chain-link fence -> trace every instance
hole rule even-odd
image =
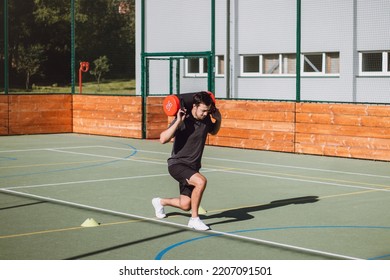
[[[81,89],[83,93],[134,94],[135,90],[135,8],[135,0],[96,0],[92,1],[84,0],[4,0],[0,14],[2,25],[0,37],[1,43],[0,61],[1,65],[0,91],[4,93],[79,93]]]

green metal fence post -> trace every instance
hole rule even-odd
[[[179,94],[180,92],[180,72],[181,74],[180,69],[180,60],[178,59],[176,59],[176,93]]]
[[[142,139],[146,138],[146,102],[145,81],[146,83],[145,74],[146,76],[145,69],[145,12],[146,14],[145,7],[145,0],[141,0],[141,87],[142,109]]]
[[[296,23],[296,102],[300,102],[301,98],[301,0],[297,0]]]
[[[169,58],[169,94],[172,94],[173,92],[173,59],[171,58]]]
[[[8,54],[8,0],[4,0],[4,93],[7,94],[8,94],[9,90],[9,70],[8,66],[9,61]]]
[[[231,96],[231,88],[230,90],[231,84],[230,65],[231,65],[230,61],[231,57],[231,50],[230,52],[231,46],[231,38],[230,34],[231,30],[231,22],[230,24],[231,18],[231,5],[230,0],[227,0],[226,3],[226,43],[225,68],[225,79],[226,97],[228,100]]]
[[[71,94],[75,94],[75,0],[71,0]]]
[[[209,77],[211,74],[211,78],[209,80],[208,90],[214,93],[215,94],[215,44],[215,0],[212,0],[211,3],[211,53],[209,61],[208,60],[209,66],[208,73]]]

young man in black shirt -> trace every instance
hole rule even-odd
[[[218,109],[214,107],[213,100],[208,92],[194,93],[192,109],[188,112],[183,108],[179,109],[175,118],[167,129],[160,134],[160,141],[163,145],[175,137],[171,156],[168,160],[168,169],[171,176],[179,182],[180,192],[180,196],[175,198],[154,198],[152,201],[156,214],[157,218],[165,218],[164,206],[170,206],[179,208],[185,211],[191,210],[191,216],[188,227],[198,230],[209,230],[210,228],[199,219],[198,211],[204,190],[207,184],[207,179],[199,172],[204,148],[208,133],[214,135],[218,133],[221,125],[221,115]],[[210,113],[214,120],[210,118]]]

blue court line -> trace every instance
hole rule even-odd
[[[137,154],[138,150],[137,148],[129,144],[125,144],[118,142],[116,142],[127,146],[131,148],[132,152],[128,155],[122,158],[106,162],[101,163],[93,164],[77,167],[65,168],[39,172],[25,173],[10,175],[0,176],[0,178],[4,178],[19,177],[35,175],[41,174],[45,174],[58,172],[62,172],[74,170],[80,170],[82,169],[95,167],[102,166],[115,163],[129,158]]]
[[[390,258],[390,254],[386,254],[388,255],[379,256],[370,258],[367,260],[378,260],[388,258]]]
[[[11,157],[6,157],[0,156],[0,160],[17,160],[17,158]]]
[[[294,229],[377,229],[390,230],[390,227],[382,226],[291,226],[287,227],[282,227],[264,228],[260,228],[241,230],[233,231],[227,233],[232,234],[260,231],[287,230]],[[161,251],[156,255],[155,260],[162,260],[163,256],[173,249],[185,244],[192,242],[198,241],[203,239],[220,236],[223,234],[210,234],[212,235],[203,236],[185,240],[171,245]],[[386,255],[368,258],[367,260],[373,260],[382,259],[386,258],[390,256],[390,254]]]

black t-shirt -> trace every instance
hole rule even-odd
[[[207,134],[213,130],[214,126],[209,114],[204,120],[196,120],[190,113],[189,115],[175,133],[175,138],[174,142],[171,156],[168,160],[168,165],[171,165],[181,163],[186,165],[194,169],[199,170],[201,167],[201,160],[205,144],[207,138]],[[175,120],[169,125],[172,125],[176,120]]]

